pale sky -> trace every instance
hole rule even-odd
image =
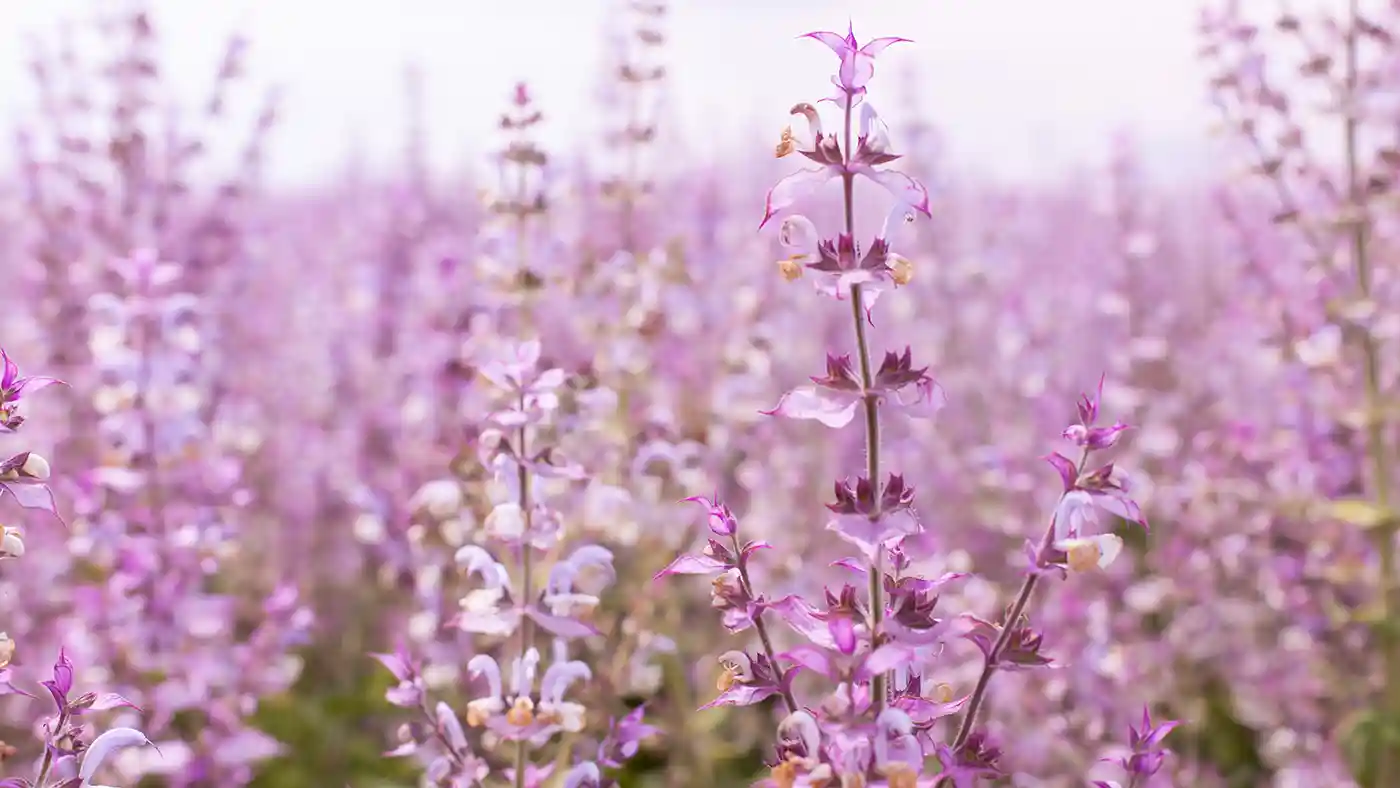
[[[1108,133],[1119,127],[1137,130],[1161,170],[1179,171],[1199,160],[1211,114],[1203,102],[1203,75],[1194,58],[1194,0],[672,0],[670,64],[673,98],[689,142],[725,147],[771,141],[792,103],[826,96],[836,60],[824,46],[794,37],[809,30],[843,30],[850,17],[859,39],[896,34],[916,41],[887,51],[880,59],[871,98],[893,120],[903,96],[896,82],[878,80],[914,63],[927,83],[922,104],[947,134],[951,155],[963,166],[1008,177],[1038,177],[1102,157]],[[405,65],[416,62],[427,76],[428,126],[435,164],[455,168],[491,147],[494,119],[515,80],[528,79],[552,120],[543,141],[557,150],[575,149],[592,134],[589,103],[598,80],[606,0],[152,0],[165,41],[165,64],[180,96],[199,100],[228,34],[239,29],[251,36],[250,77],[283,88],[287,102],[270,161],[273,178],[284,183],[308,183],[337,170],[356,143],[382,165],[398,156],[404,127],[402,80]],[[22,61],[24,34],[51,31],[55,22],[112,0],[0,0],[0,123],[7,126],[30,102]]]

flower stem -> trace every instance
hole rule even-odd
[[[520,548],[521,580],[521,605],[531,605],[532,589],[532,547],[531,540],[532,517],[528,470],[525,464],[528,460],[528,440],[527,425],[519,427],[517,440],[519,453],[517,469],[518,501],[522,512],[524,527]],[[528,757],[528,745],[524,738],[516,741],[514,788],[524,788],[526,784],[526,769]],[[529,616],[523,614],[520,618],[519,643],[519,652],[522,659],[530,648],[533,634],[532,621]],[[519,403],[521,411],[525,412],[525,396],[522,391]]]
[[[1012,623],[1022,616],[1038,584],[1039,573],[1033,573],[1027,576],[1004,622],[998,637],[988,654],[968,705],[968,709],[963,718],[952,745],[954,753],[965,744],[973,729],[979,712],[984,703],[991,678],[995,672],[1000,655],[1009,641],[1012,630]],[[1053,534],[1053,525],[1047,533],[1047,542]]]
[[[855,283],[850,289],[850,293],[862,388],[867,394],[863,400],[866,440],[867,476],[876,493],[877,508],[880,498],[880,428],[876,399],[868,394],[874,382],[866,328],[867,318],[861,286]],[[883,585],[883,556],[878,548],[869,568],[868,579],[869,611],[872,646],[876,645],[884,616]],[[854,176],[848,168],[842,175],[845,231],[854,243]],[[885,709],[888,699],[888,674],[879,674],[873,678],[871,693],[874,706],[878,714]],[[851,99],[848,95],[844,114],[845,142],[844,156],[848,166],[856,143],[853,139]],[[872,516],[877,517],[881,514],[877,511]]]
[[[68,722],[68,713],[65,708],[59,715],[52,734],[46,742],[45,750],[39,772],[34,784],[38,788],[45,788],[45,782],[54,763],[54,752],[55,744],[52,737],[61,735]]]
[[[1031,572],[1026,578],[1003,623],[997,639],[986,656],[985,662],[951,748],[955,754],[964,745],[974,729],[977,716],[984,703],[991,678],[996,671],[1000,656],[1010,640],[1014,624],[1023,615],[1039,583],[1040,572]],[[1042,538],[1039,553],[1043,554],[1055,540],[1055,522],[1053,517]],[[1082,475],[1091,453],[1086,448],[1077,465],[1076,476]]]
[[[1400,718],[1400,632],[1396,631],[1395,619],[1400,612],[1400,586],[1396,577],[1396,554],[1397,518],[1390,516],[1390,458],[1381,415],[1382,391],[1380,372],[1380,351],[1376,337],[1368,326],[1358,331],[1363,358],[1366,419],[1366,445],[1377,507],[1388,514],[1377,532],[1383,611],[1381,637],[1384,666],[1383,730],[1389,731]],[[1347,203],[1344,210],[1348,213],[1351,254],[1360,298],[1370,300],[1372,293],[1372,272],[1369,251],[1370,220],[1365,210],[1359,151],[1358,89],[1359,85],[1358,40],[1360,25],[1358,0],[1350,0],[1345,48],[1344,147],[1347,187]],[[1394,785],[1397,760],[1395,748],[1387,735],[1375,749],[1377,761],[1375,775],[1377,785]]]
[[[760,611],[753,619],[755,630],[758,634],[766,656],[775,672],[780,670],[775,649],[763,618],[764,612]],[[753,587],[746,567],[742,562],[739,566],[740,581],[747,598],[751,599],[755,598]],[[789,713],[795,713],[800,709],[787,683],[781,683],[781,690],[782,696]],[[742,555],[742,548],[738,540],[737,534],[731,534],[731,541],[736,555]]]

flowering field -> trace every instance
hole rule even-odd
[[[629,0],[600,117],[610,129],[595,160],[544,149],[539,130],[556,119],[525,82],[501,99],[492,176],[446,182],[412,148],[397,172],[293,193],[265,182],[281,110],[272,102],[245,133],[242,158],[211,176],[202,128],[225,127],[228,97],[261,90],[243,76],[257,42],[231,41],[197,126],[171,123],[157,18],[134,2],[102,24],[110,61],[53,39],[31,63],[37,111],[17,120],[17,163],[0,190],[0,787],[165,786],[766,786],[799,787],[1395,788],[1400,785],[1400,577],[1396,489],[1400,123],[1400,2],[1295,14],[1275,3],[1209,3],[1197,34],[1226,165],[1187,187],[1156,184],[1131,136],[1102,140],[1109,164],[1050,184],[995,185],[953,176],[929,125],[878,114],[908,87],[890,63],[921,44],[855,23],[772,43],[830,53],[769,147],[724,167],[663,168],[669,15],[663,0]]]

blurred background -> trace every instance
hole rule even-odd
[[[909,348],[949,397],[936,421],[888,420],[883,460],[918,490],[919,516],[936,545],[918,570],[973,574],[941,590],[938,610],[998,618],[1062,489],[1043,456],[1058,448],[1078,398],[1104,379],[1103,416],[1134,425],[1114,451],[1152,528],[1113,523],[1128,547],[1110,568],[1059,582],[1035,601],[1028,620],[1059,669],[999,674],[984,714],[996,785],[1055,788],[1108,778],[1143,710],[1178,721],[1165,771],[1130,788],[1400,787],[1400,601],[1394,459],[1400,6],[1384,1],[982,0],[978,3],[690,0],[402,0],[396,4],[161,0],[0,0],[0,344],[24,375],[56,375],[68,384],[23,397],[24,430],[0,436],[6,450],[46,457],[57,513],[0,499],[0,520],[23,534],[0,568],[0,774],[28,778],[43,764],[47,702],[32,698],[63,646],[82,688],[120,693],[139,707],[93,710],[80,737],[117,724],[140,727],[161,750],[126,749],[109,762],[110,783],[153,787],[473,785],[433,736],[444,729],[372,652],[413,654],[419,690],[466,719],[484,689],[466,670],[473,655],[512,658],[510,641],[460,629],[463,611],[494,610],[503,592],[456,560],[475,544],[499,551],[501,485],[482,458],[496,401],[482,374],[537,337],[543,366],[561,369],[557,422],[537,434],[584,471],[549,487],[552,569],[581,545],[606,547],[613,581],[567,591],[596,634],[537,646],[590,667],[573,692],[584,722],[558,741],[559,763],[609,750],[622,718],[640,708],[656,731],[607,776],[626,786],[739,786],[767,776],[778,703],[697,711],[727,674],[716,658],[747,641],[723,630],[705,580],[651,578],[674,558],[704,546],[703,511],[681,499],[716,494],[770,551],[755,561],[754,582],[772,599],[842,587],[844,546],[825,529],[832,481],[858,472],[865,447],[858,432],[759,414],[853,345],[850,310],[815,291],[811,272],[785,282],[777,228],[758,229],[766,193],[800,158],[773,156],[793,105],[829,96],[837,58],[800,34],[820,30],[912,38],[880,54],[870,88],[902,170],[928,186],[931,215],[891,235],[912,277],[881,299],[870,334],[875,353]],[[959,641],[940,656],[937,690],[967,696],[982,667],[978,649]],[[868,245],[890,201],[861,182],[856,240]],[[470,724],[465,736],[496,779],[511,765],[493,734]],[[826,237],[835,233],[841,201],[832,189],[802,208]],[[563,785],[544,747],[523,785]],[[930,723],[937,741],[951,735],[953,717]]]

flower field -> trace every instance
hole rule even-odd
[[[74,44],[67,28],[38,32],[26,75],[35,107],[13,121],[14,166],[0,181],[0,788],[380,788],[389,786],[899,788],[1400,788],[1400,199],[1400,2],[1348,0],[1312,6],[1230,0],[1203,2],[1195,38],[1221,164],[1171,184],[1131,133],[1102,138],[1100,162],[1046,183],[971,177],[943,154],[937,117],[912,110],[917,81],[899,62],[924,44],[844,18],[770,43],[774,59],[817,50],[824,59],[767,143],[732,161],[677,147],[668,127],[677,27],[667,0],[617,0],[604,87],[587,120],[607,130],[574,150],[553,150],[541,130],[562,122],[525,75],[486,112],[497,118],[488,161],[448,174],[430,164],[412,117],[400,166],[291,190],[268,172],[284,116],[298,109],[247,75],[258,41],[231,39],[201,103],[175,107],[159,13],[134,0],[91,7],[101,52]],[[258,106],[230,162],[210,155],[210,135],[231,133],[234,102]]]

